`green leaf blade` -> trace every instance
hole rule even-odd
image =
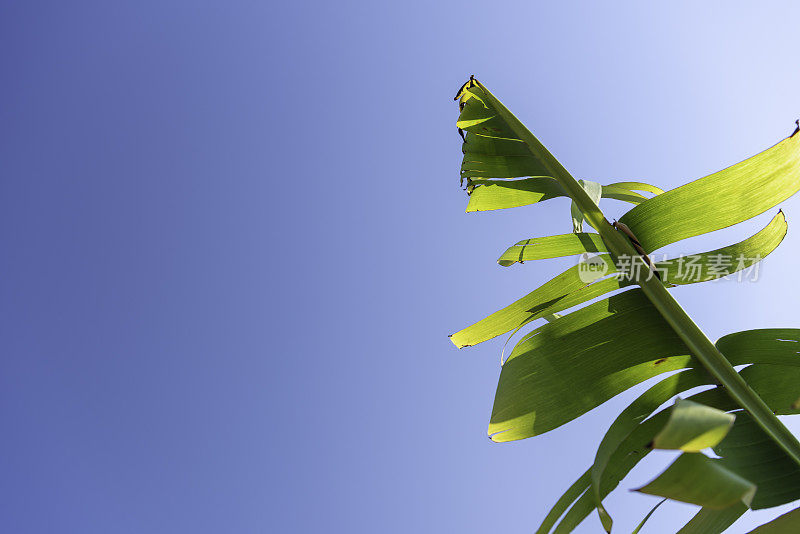
[[[621,217],[620,221],[628,225],[648,252],[681,240],[731,226],[752,218],[775,206],[800,190],[800,136],[795,135],[748,159],[718,172],[664,193],[638,205]]]
[[[749,532],[748,534],[797,534],[800,530],[800,508],[799,508],[786,513],[771,521]]]
[[[554,179],[547,177],[533,177],[517,180],[473,180],[472,184],[477,185],[470,196],[466,211],[471,212],[486,211],[504,209],[529,205],[555,198],[567,196],[566,192]]]
[[[636,384],[661,373],[691,367],[693,363],[686,347],[675,334],[665,327],[664,321],[638,289],[624,292],[593,304],[565,316],[532,332],[519,342],[502,368],[489,427],[489,435],[495,441],[508,441],[526,438],[549,431],[583,414]]]
[[[718,461],[699,453],[683,453],[658,477],[636,491],[715,509],[721,509],[741,503],[749,505],[756,491],[755,484],[727,469]]]
[[[603,504],[601,491],[607,477],[607,470],[614,470],[613,459],[624,442],[629,438],[631,434],[644,420],[652,415],[656,409],[675,395],[687,390],[708,383],[708,378],[704,373],[693,370],[686,370],[668,377],[654,385],[632,402],[615,420],[605,434],[598,448],[591,470],[591,483],[596,505],[601,522],[607,532],[611,531],[613,520]],[[670,412],[664,412],[659,417],[663,418]]]
[[[788,503],[800,498],[800,467],[776,444],[772,441],[746,412],[737,412],[736,421],[725,439],[713,449],[721,457],[720,462],[725,468],[754,483],[758,488],[752,501],[751,509],[763,509]]]
[[[642,520],[636,527],[632,532],[632,534],[638,534],[647,521],[648,521],[653,514],[663,503],[668,500],[665,498],[657,503],[646,515]]]
[[[459,348],[472,346],[511,331],[549,313],[554,313],[581,303],[621,287],[621,283],[606,283],[598,287],[590,283],[596,275],[597,279],[604,273],[600,272],[596,274],[581,272],[581,265],[575,265],[518,300],[478,322],[451,335],[451,341]],[[602,262],[608,270],[613,272],[614,267],[610,256],[604,254],[596,257],[596,262]]]
[[[676,534],[721,534],[737,521],[748,509],[748,508],[743,502],[720,510],[716,510],[708,508],[703,508]]]
[[[664,190],[656,186],[649,184],[641,182],[617,182],[608,185],[608,187],[623,189],[631,191],[643,191],[653,193],[654,195],[658,195],[664,193]]]
[[[780,245],[786,235],[788,227],[783,211],[779,211],[767,226],[752,236],[738,243],[711,251],[663,261],[656,263],[656,268],[662,275],[662,279],[672,284],[680,285],[702,282],[724,277],[746,269],[765,258]]]
[[[507,267],[520,262],[574,255],[590,252],[607,252],[605,245],[598,234],[590,233],[571,233],[523,240],[508,248],[497,261],[501,266]]]
[[[655,437],[652,444],[653,449],[681,450],[685,452],[698,452],[706,448],[713,447],[722,441],[734,423],[735,416],[720,410],[687,400],[679,400],[672,411],[668,423]]]

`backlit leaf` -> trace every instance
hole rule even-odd
[[[721,229],[745,221],[766,211],[795,194],[800,188],[800,135],[795,135],[748,159],[723,170],[661,194],[636,206],[619,219],[634,232],[646,251],[650,252],[677,241]]]
[[[723,277],[747,268],[769,255],[782,241],[786,234],[787,226],[784,214],[780,210],[767,226],[751,237],[732,245],[711,251],[663,261],[656,263],[656,268],[662,275],[662,279],[673,284],[684,284],[701,282]]]
[[[592,273],[579,273],[580,265],[575,265],[520,299],[480,321],[450,336],[452,341],[459,348],[474,345],[511,331],[543,315],[539,313],[548,308],[559,308],[557,304],[569,295],[586,287],[588,283],[592,281]],[[596,257],[595,261],[603,263],[610,271],[614,269],[610,256],[604,254]],[[572,298],[566,307],[570,307],[586,301],[579,298]],[[553,309],[549,313],[560,311],[567,308],[562,307],[558,309]],[[603,273],[597,272],[598,278]],[[616,288],[621,287],[617,283]]]
[[[665,322],[638,288],[597,302],[534,330],[519,342],[502,368],[488,432],[494,441],[510,441],[544,433],[581,415],[637,383],[662,373],[688,367],[691,363],[688,350],[678,336],[665,326]]]
[[[716,446],[727,434],[733,424],[735,416],[720,410],[687,400],[679,400],[671,412],[670,418],[667,424],[655,437],[652,444],[653,449],[666,449],[681,450],[685,452],[698,452],[706,448]]]
[[[542,259],[581,254],[587,252],[607,252],[606,248],[598,234],[592,233],[572,233],[528,239],[519,242],[505,251],[498,260],[498,264],[505,267],[515,264],[513,263]]]

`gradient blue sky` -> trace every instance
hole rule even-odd
[[[800,7],[790,1],[757,8],[742,2],[576,3],[488,2],[103,2],[1,2],[0,7],[0,162],[0,309],[2,313],[0,392],[0,531],[26,533],[530,532],[561,493],[589,464],[605,427],[626,402],[618,398],[581,419],[538,438],[504,445],[490,444],[485,433],[499,370],[499,342],[457,352],[446,336],[525,293],[572,262],[557,260],[502,269],[494,261],[505,247],[521,238],[571,231],[566,201],[496,213],[465,215],[466,195],[457,187],[460,150],[453,94],[469,74],[476,73],[578,177],[602,181],[645,180],[668,189],[754,154],[789,134],[800,111],[800,71],[797,50]],[[676,295],[712,338],[746,328],[799,325],[796,268],[800,252],[800,198],[784,203],[790,234],[754,284],[722,283],[676,289]],[[629,531],[656,499],[627,493],[669,459],[662,455],[637,469],[608,502],[623,532]],[[741,238],[773,216],[757,220],[671,249],[691,253]],[[694,512],[689,505],[660,508],[645,533],[670,533]],[[731,531],[742,532],[774,512],[758,513]],[[577,532],[599,532],[594,515]]]

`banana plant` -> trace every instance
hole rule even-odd
[[[741,242],[690,255],[695,267],[689,275],[683,257],[653,262],[648,255],[666,245],[737,224],[773,209],[800,189],[800,135],[796,132],[770,148],[735,165],[669,191],[641,182],[619,182],[606,185],[577,180],[484,85],[472,76],[456,94],[460,112],[456,126],[463,139],[461,180],[469,195],[468,213],[533,205],[557,197],[570,198],[574,233],[551,236],[535,236],[511,245],[497,260],[501,266],[563,256],[581,255],[580,262],[504,308],[449,337],[459,349],[530,327],[503,361],[488,430],[491,441],[504,442],[534,437],[559,427],[645,380],[666,375],[625,408],[601,438],[593,465],[557,500],[536,533],[568,533],[595,511],[605,531],[612,532],[613,519],[603,500],[646,455],[663,448],[683,452],[661,475],[637,491],[700,506],[699,511],[679,533],[720,534],[749,509],[770,508],[800,499],[800,444],[776,416],[800,413],[800,329],[763,329],[731,333],[712,343],[669,292],[672,287],[709,281],[751,269],[781,243],[788,229],[784,214],[779,210],[764,228]],[[753,532],[800,532],[800,511],[763,526]],[[635,205],[617,221],[610,224],[599,207],[601,197]],[[584,232],[584,220],[596,232]],[[683,399],[661,409],[679,395]],[[719,258],[740,258],[722,263]]]

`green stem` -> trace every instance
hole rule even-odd
[[[795,462],[800,465],[800,442],[782,423],[755,391],[750,388],[730,363],[667,290],[661,281],[654,276],[639,275],[637,281],[644,293],[708,372],[723,386],[730,395]],[[526,143],[531,150],[576,203],[587,219],[598,232],[613,256],[628,256],[641,263],[634,272],[649,274],[649,268],[633,247],[627,237],[613,228],[601,211],[578,182],[518,119],[490,92],[481,86],[491,100],[492,105],[520,139]]]

